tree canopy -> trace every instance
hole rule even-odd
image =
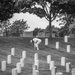
[[[10,18],[12,18],[12,17],[14,13],[25,12],[23,13],[27,12],[35,14],[40,17],[42,17],[40,18],[45,17],[48,21],[50,17],[50,12],[51,14],[51,20],[53,21],[57,15],[58,13],[62,13],[73,14],[74,16],[75,10],[74,6],[75,8],[75,0],[1,0],[0,3],[0,19],[1,21],[6,20]],[[39,7],[36,6],[39,5]],[[51,9],[51,13],[50,11]]]
[[[38,34],[38,32],[43,29],[39,28],[35,28],[33,31],[33,36],[39,35]]]
[[[14,21],[12,25],[9,27],[10,31],[9,35],[10,34],[15,33],[20,33],[20,34],[24,32],[25,29],[26,31],[29,27],[27,23],[27,21],[25,21],[22,19],[23,20],[18,20]]]
[[[36,15],[40,17],[40,18],[44,17],[49,21],[49,25],[50,31],[51,33],[51,23],[57,16],[60,17],[63,15],[65,15],[65,18],[60,19],[62,18],[59,19],[63,21],[64,21],[65,19],[67,24],[65,25],[69,25],[69,22],[70,24],[73,20],[74,17],[75,19],[75,0],[1,0],[0,3],[0,20],[3,21],[8,19],[12,17],[14,13],[18,13],[23,12],[24,13],[28,12]]]

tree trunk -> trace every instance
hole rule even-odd
[[[51,22],[51,18],[49,21],[49,34],[50,32],[49,36],[51,39],[52,35],[52,31]]]
[[[50,10],[49,21],[49,31],[50,35],[49,33],[50,39],[52,36],[52,31],[51,20],[51,11],[52,5],[51,3]]]
[[[8,36],[8,31],[6,27],[6,36]]]

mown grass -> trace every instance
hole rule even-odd
[[[11,71],[13,67],[14,68],[16,67],[16,63],[20,61],[22,51],[25,50],[27,52],[27,56],[25,62],[25,66],[26,67],[22,68],[22,73],[18,75],[32,75],[32,69],[33,61],[34,53],[38,53],[39,54],[40,68],[39,66],[40,75],[51,75],[48,73],[50,73],[48,69],[49,69],[49,65],[46,63],[46,59],[47,55],[51,54],[50,55],[52,56],[52,60],[55,61],[55,65],[58,67],[57,70],[57,71],[61,71],[64,72],[64,75],[70,75],[67,73],[65,73],[65,67],[60,66],[60,63],[61,57],[64,57],[62,56],[66,57],[66,62],[71,62],[71,67],[74,68],[75,66],[75,42],[73,38],[69,38],[69,42],[67,43],[64,42],[64,38],[53,38],[49,39],[49,45],[47,46],[45,46],[45,38],[41,38],[42,42],[39,46],[40,48],[40,50],[39,51],[35,50],[34,51],[33,44],[30,43],[30,41],[32,38],[16,37],[0,37],[0,61],[1,62],[1,61],[6,60],[7,60],[7,55],[11,53],[10,51],[12,50],[10,49],[14,47],[16,50],[16,55],[12,57],[12,62],[9,66],[7,63],[7,70],[4,72],[2,72],[0,68],[0,71],[0,75],[11,75]],[[69,53],[66,52],[66,47],[67,45],[71,45],[71,52]],[[60,44],[60,48],[58,50],[55,48],[55,44],[58,40]],[[0,66],[1,69],[1,67],[1,63],[0,63]]]

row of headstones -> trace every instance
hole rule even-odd
[[[69,36],[64,36],[64,42],[67,43],[68,41]],[[48,45],[48,38],[46,38],[45,41],[45,45]]]
[[[24,67],[25,63],[24,65],[24,62],[26,58],[26,51],[22,51],[22,56],[20,60],[20,62],[16,63],[16,68],[13,68],[11,72],[12,74],[13,75],[17,75],[17,73],[21,73],[21,68]],[[15,48],[11,48],[11,54],[7,56],[7,61],[5,61],[5,60],[1,62],[1,71],[4,71],[2,72],[6,71],[7,66],[6,68],[7,63],[9,66],[12,62],[12,56],[15,56]]]
[[[51,60],[51,55],[47,55],[47,64],[49,64],[49,69],[51,71],[51,75],[63,75],[63,72],[57,72],[55,70],[56,69],[55,62]],[[66,71],[65,72],[70,73],[70,71],[71,71],[71,73],[73,75],[75,74],[75,68],[72,68],[72,69],[70,67],[71,66],[71,63],[69,62],[66,63],[65,57],[61,57],[61,66],[64,66],[66,68]],[[39,60],[38,60],[38,53],[36,53],[34,54],[33,75],[39,75]],[[70,70],[71,69],[71,70]]]
[[[22,58],[20,59],[20,63],[16,63],[18,64],[15,66],[20,67],[21,64],[21,67],[24,67],[24,58],[26,58],[26,51],[23,51],[22,54]],[[16,55],[15,54],[15,49],[13,47],[11,50],[11,55],[8,55],[7,58],[7,64],[11,64],[12,60],[12,56]],[[1,70],[4,71],[6,70],[6,61],[2,61],[1,66]],[[37,53],[35,54],[34,55],[34,61],[35,63],[33,64],[37,65],[38,61],[35,61],[39,59],[37,59],[38,57]],[[48,64],[51,60],[51,56],[49,54],[47,57],[47,62]],[[20,70],[21,70],[21,69],[20,68]],[[20,73],[20,72],[19,71],[19,73]]]
[[[21,73],[21,69],[22,69],[22,67],[24,67],[25,66],[24,61],[26,57],[26,51],[22,51],[22,58],[20,59],[20,62],[16,63],[16,68],[14,68],[12,69],[12,75],[17,75],[18,73]],[[6,71],[6,62],[7,62],[7,64],[11,64],[11,61],[12,61],[12,56],[15,56],[15,48],[13,48],[11,49],[11,55],[9,55],[7,56],[7,61],[3,61],[1,62],[1,69],[2,71]],[[39,60],[38,60],[38,53],[36,53],[34,54],[34,63],[32,69],[33,71],[32,75],[37,75],[39,73]],[[51,75],[54,75],[55,72],[55,68],[57,68],[54,66],[55,64],[54,61],[51,60],[51,55],[47,55],[47,63],[49,64],[49,70],[51,70]],[[61,57],[61,66],[66,66],[66,72],[69,72],[70,71],[70,68],[69,68],[70,62],[67,62],[67,63],[65,62],[65,57]],[[73,70],[72,70],[72,75],[73,75]],[[66,64],[65,64],[66,63]],[[74,72],[75,72],[75,71]],[[56,73],[57,74],[57,73]],[[62,73],[63,74],[63,73]]]
[[[71,50],[71,49],[70,45],[66,45],[68,46],[66,47],[68,54]],[[66,42],[68,42],[68,37],[70,36],[64,36],[64,42],[68,43]],[[56,42],[56,49],[57,49],[61,48],[59,46],[59,42]],[[47,47],[48,43],[48,38],[46,38],[45,40],[45,44]]]
[[[71,47],[72,46],[68,45],[66,47],[67,52],[70,53],[71,51]],[[59,42],[56,42],[56,49],[59,49]]]

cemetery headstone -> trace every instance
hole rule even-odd
[[[11,55],[14,56],[15,54],[15,48],[11,48]]]
[[[54,66],[54,61],[51,61],[50,64],[50,71]]]
[[[73,68],[71,72],[72,75],[75,75],[75,68]]]
[[[51,71],[51,75],[55,75],[56,73],[55,69],[56,69],[55,65],[54,67],[52,67]]]
[[[66,72],[70,72],[70,62],[67,62],[66,65]]]
[[[34,61],[38,60],[38,53],[35,53],[34,56]]]
[[[19,75],[17,73],[17,69],[15,68],[13,68],[12,71],[12,75]]]
[[[59,42],[56,42],[56,49],[59,49]]]
[[[47,63],[50,64],[51,60],[51,55],[47,55]]]
[[[33,65],[32,68],[32,75],[39,75],[39,72],[37,68],[37,65]]]
[[[21,63],[20,62],[16,64],[17,72],[17,73],[21,73]]]
[[[66,42],[67,44],[68,40],[68,36],[64,36],[64,42]]]
[[[67,52],[70,53],[70,45],[67,45]]]
[[[2,61],[1,64],[1,69],[2,71],[6,71],[6,61]]]
[[[61,57],[61,66],[65,66],[65,57]]]
[[[22,51],[22,58],[26,58],[26,51]]]
[[[36,60],[34,63],[34,65],[38,66],[37,67],[38,70],[39,68],[39,60]]]
[[[7,64],[11,64],[12,60],[12,59],[11,55],[8,55],[7,58]]]
[[[38,53],[35,53],[34,56],[34,65],[36,65],[39,69],[39,62],[38,57]]]
[[[47,47],[48,43],[48,38],[45,38],[45,44]]]
[[[20,59],[21,67],[24,67],[25,64],[24,63],[25,59],[23,58]]]

